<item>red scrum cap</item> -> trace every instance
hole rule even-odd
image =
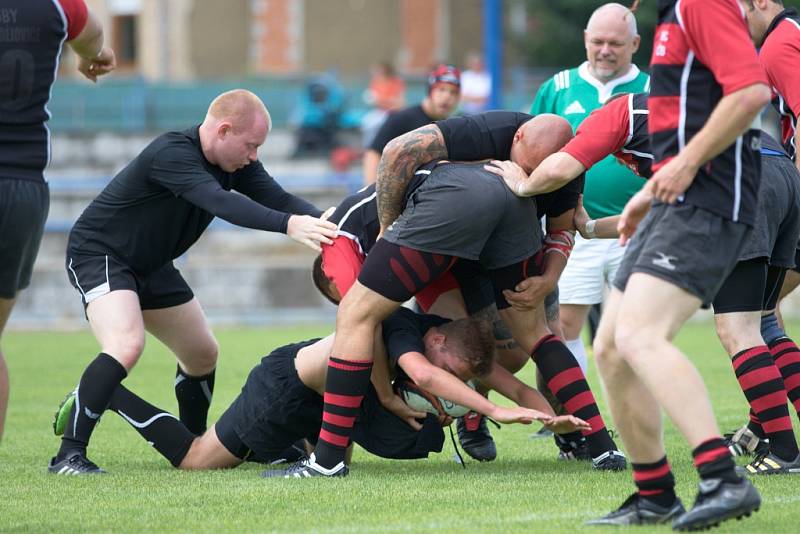
[[[456,86],[460,91],[460,79],[461,73],[459,69],[452,65],[448,64],[440,64],[431,71],[428,76],[428,93],[437,83],[448,83]]]

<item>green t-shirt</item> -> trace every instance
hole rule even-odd
[[[540,86],[530,111],[531,114],[552,113],[564,117],[572,126],[574,132],[583,120],[594,110],[600,107],[614,94],[645,92],[649,91],[649,76],[633,64],[628,74],[604,84],[589,74],[587,61],[578,67],[560,72]],[[612,155],[594,165],[586,174],[583,202],[589,216],[595,219],[620,213],[629,199],[644,185],[644,181],[618,162]]]

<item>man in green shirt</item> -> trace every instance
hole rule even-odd
[[[649,77],[631,62],[640,42],[635,17],[629,9],[619,3],[607,3],[594,11],[584,32],[587,61],[575,68],[559,72],[540,87],[530,111],[531,114],[552,113],[562,116],[576,129],[591,112],[600,107],[615,94],[645,92],[649,91]],[[559,281],[559,300],[561,308],[561,324],[566,343],[586,371],[587,357],[580,333],[591,306],[602,302],[604,286],[610,284],[622,258],[623,250],[614,239],[596,239],[586,240],[576,235],[576,242],[569,261]],[[586,173],[583,204],[592,220],[621,213],[626,203],[644,184],[643,180],[609,156]]]

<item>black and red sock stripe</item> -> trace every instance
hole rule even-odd
[[[732,361],[737,379],[749,403],[770,443],[770,449],[781,458],[794,460],[798,452],[787,405],[787,395],[781,375],[766,345],[761,345],[740,352],[733,356]]]
[[[372,360],[344,360],[331,356],[328,364],[321,430],[315,452],[316,462],[326,468],[331,468],[343,460],[346,449],[350,441],[350,436],[364,395],[369,385],[372,364]]]
[[[800,350],[793,340],[787,337],[781,337],[769,344],[769,348],[775,363],[779,370],[783,378],[784,384],[789,400],[793,405],[797,413],[800,415]]]
[[[574,356],[559,337],[551,334],[544,337],[536,344],[532,352],[532,357],[550,390],[569,413],[586,421],[591,425],[592,430],[581,432],[586,436],[591,455],[595,457],[608,450],[617,449],[608,433],[596,402],[583,372]]]
[[[735,464],[729,450],[725,445],[721,437],[715,437],[702,443],[692,451],[695,466],[699,474],[702,479],[717,478],[721,478],[727,481],[734,482],[738,481],[739,479],[735,472]]]
[[[672,504],[676,497],[674,490],[675,480],[668,462],[665,456],[656,462],[650,463],[632,463],[634,481],[637,487],[639,495],[644,498],[654,501],[663,506],[668,506]]]

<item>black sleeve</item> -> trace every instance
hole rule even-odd
[[[233,188],[263,206],[289,214],[308,215],[319,217],[323,212],[309,202],[286,191],[268,174],[259,161],[255,161],[234,174]]]
[[[425,349],[423,337],[429,328],[450,322],[446,319],[433,315],[420,315],[406,308],[401,307],[383,321],[382,326],[383,339],[386,346],[388,359],[391,367],[396,367],[400,357],[409,352],[418,352],[424,354]]]
[[[391,140],[405,132],[405,131],[398,133],[399,116],[394,112],[389,114],[382,124],[378,131],[374,137],[368,148],[382,154],[384,148]]]
[[[567,183],[561,188],[551,193],[555,196],[547,209],[545,214],[549,217],[557,217],[568,211],[577,207],[579,196],[583,191],[585,176],[583,172],[581,175]]]
[[[214,180],[210,182],[203,182],[191,189],[182,193],[182,198],[200,208],[235,225],[250,228],[268,231],[286,233],[290,214],[274,210],[264,206],[238,193],[224,190],[218,182]]]

